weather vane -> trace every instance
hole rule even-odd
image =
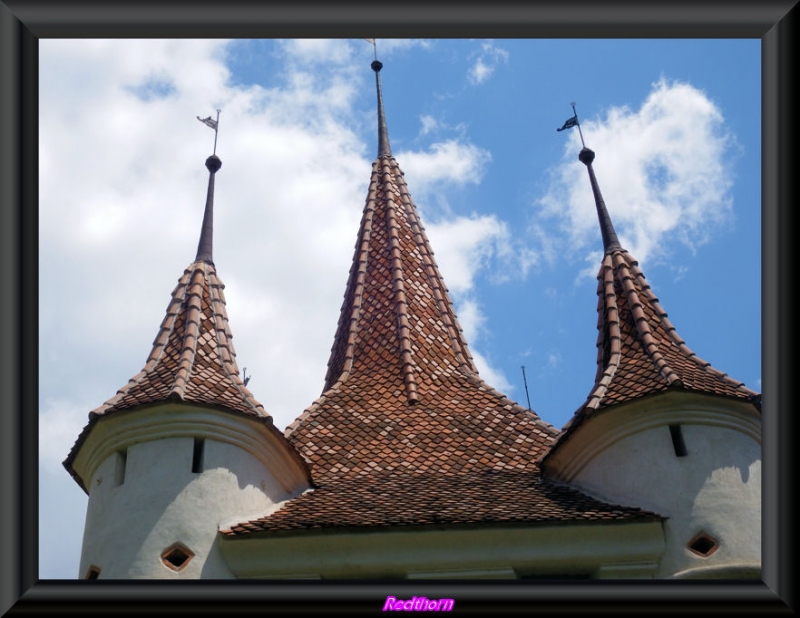
[[[372,44],[374,51],[375,60],[377,60],[377,56],[376,39],[372,38],[365,38],[364,40]]]
[[[220,109],[216,109],[217,115],[216,121],[210,116],[206,118],[201,118],[197,115],[197,119],[205,124],[211,128],[214,129],[215,133],[214,146],[213,153],[215,156],[216,150],[218,129]]]
[[[581,141],[584,148],[585,148],[584,140],[578,119],[577,114],[575,107],[575,102],[572,102],[571,105],[573,109],[574,115],[570,118],[565,121],[562,127],[556,129],[560,131],[573,127],[577,126],[579,131]]]

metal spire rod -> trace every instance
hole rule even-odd
[[[523,379],[526,395],[528,405],[528,409],[532,412],[531,407],[529,395],[528,391],[528,387],[525,372],[525,365],[521,366],[522,371]]]

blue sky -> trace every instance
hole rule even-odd
[[[196,253],[214,132],[196,120],[221,110],[217,153],[224,163],[216,178],[215,262],[225,287],[238,362],[252,378],[249,387],[282,429],[320,394],[377,143],[372,45],[363,40],[51,40],[40,40],[40,577],[76,578],[87,498],[60,465],[92,410],[109,398],[143,366],[177,280]],[[680,335],[697,355],[755,390],[761,390],[760,40],[376,40],[391,147],[406,177],[483,379],[526,406],[521,366],[525,366],[531,407],[546,421],[561,428],[592,389],[596,364],[596,279],[602,244],[576,128],[557,133],[576,105],[586,144],[598,154],[593,167],[622,244],[636,259]]]

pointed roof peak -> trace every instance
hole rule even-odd
[[[388,135],[383,104],[381,84],[379,74],[383,64],[377,59],[371,63],[371,67],[375,72],[376,80],[378,111],[378,157],[387,156],[392,156]]]
[[[609,214],[607,210],[592,166],[595,156],[595,152],[584,146],[579,154],[579,159],[587,168],[594,197],[603,241],[604,251],[606,254],[616,251],[622,250],[622,248],[615,231]]]
[[[269,418],[262,405],[255,400],[240,377],[230,331],[222,282],[217,274],[212,255],[214,182],[216,173],[223,164],[217,154],[213,154],[204,161],[209,172],[208,189],[202,227],[195,260],[187,267],[174,290],[162,324],[144,368],[103,405],[92,411],[93,415],[101,415],[118,410],[170,400],[186,401],[239,412],[258,417]]]
[[[213,213],[214,191],[215,174],[221,168],[222,164],[221,160],[214,153],[206,159],[205,165],[209,172],[209,176],[206,203],[200,237],[195,261],[201,261],[213,264]]]

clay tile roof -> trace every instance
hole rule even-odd
[[[554,442],[559,431],[480,380],[455,315],[453,307],[398,164],[388,153],[375,161],[323,394],[285,431],[288,439],[310,465],[316,489],[292,501],[274,515],[233,527],[229,534],[247,534],[254,531],[330,526],[373,526],[440,522],[541,521],[563,518],[600,519],[643,517],[642,513],[592,502],[575,492],[554,489],[539,479],[536,461]],[[390,493],[405,506],[402,514],[375,499]]]
[[[457,475],[472,471],[498,470],[533,471],[535,455],[547,449],[559,431],[484,383],[478,376],[446,288],[396,159],[386,154],[375,161],[339,323],[332,349],[324,394],[286,429],[287,438],[310,463],[315,482],[370,475],[383,472]]]
[[[540,478],[537,460],[555,441],[560,431],[481,381],[402,173],[389,148],[378,75],[381,63],[373,63],[378,90],[379,150],[373,169],[323,393],[284,433],[310,465],[315,488],[268,517],[231,527],[225,534],[238,535],[258,531],[339,526],[377,526],[403,524],[615,519],[655,515],[598,503],[574,491],[549,485]]]
[[[598,366],[595,385],[583,407],[588,410],[597,409],[671,388],[676,388],[746,400],[756,400],[759,394],[714,368],[695,354],[680,337],[653,293],[638,265],[623,248],[606,254],[603,259],[598,277]]]
[[[564,428],[559,443],[565,440],[587,416],[598,410],[670,389],[677,389],[749,401],[760,407],[760,395],[710,365],[695,354],[678,334],[635,261],[620,245],[608,214],[591,165],[595,154],[585,147],[578,156],[587,166],[597,208],[605,251],[597,278],[598,311],[597,368],[595,383],[587,399]]]
[[[291,501],[269,516],[241,523],[220,532],[227,536],[239,536],[266,531],[353,527],[369,527],[373,529],[390,526],[458,524],[489,524],[571,522],[609,522],[662,519],[658,514],[634,508],[603,503],[565,486],[555,484],[545,479],[537,472],[521,473],[488,470],[456,475],[422,474],[383,474],[354,479],[331,480]]]
[[[240,379],[225,305],[224,286],[218,277],[214,265],[204,261],[195,261],[185,270],[176,287],[144,368],[104,404],[92,411],[93,415],[103,415],[141,405],[170,400],[186,401],[262,417],[269,416]]]

